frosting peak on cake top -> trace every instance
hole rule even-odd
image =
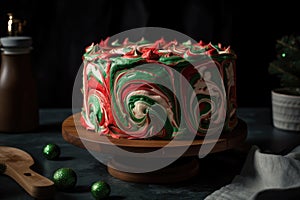
[[[179,61],[191,61],[197,56],[207,56],[219,60],[219,59],[234,58],[236,57],[235,53],[231,50],[230,46],[226,47],[222,46],[219,42],[218,46],[211,43],[206,43],[202,41],[193,44],[190,40],[181,43],[176,40],[167,41],[162,38],[154,42],[150,42],[143,38],[136,42],[132,42],[127,38],[121,43],[117,40],[109,43],[110,38],[109,37],[106,39],[101,41],[97,44],[92,43],[89,47],[87,47],[83,58],[90,61],[97,59],[106,59],[118,57],[127,58],[137,59],[155,60],[164,63],[171,64],[173,60],[175,65]]]

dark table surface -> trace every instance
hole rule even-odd
[[[232,149],[222,152],[211,154],[199,160],[200,166],[199,174],[192,179],[180,183],[160,184],[146,184],[126,182],[113,177],[107,172],[107,167],[93,157],[86,149],[82,149],[67,142],[63,139],[61,132],[61,126],[63,121],[72,114],[71,109],[42,109],[40,112],[40,126],[38,131],[30,133],[0,133],[0,145],[16,147],[24,150],[31,154],[35,161],[35,163],[32,169],[45,176],[51,179],[55,170],[62,167],[68,167],[73,168],[78,177],[77,185],[72,191],[66,192],[56,191],[54,199],[61,199],[65,200],[72,199],[93,199],[90,191],[90,187],[93,182],[100,180],[106,181],[111,187],[111,193],[109,199],[152,199],[203,199],[215,190],[231,182],[235,175],[239,174],[247,154],[247,148]],[[300,134],[296,132],[278,130],[272,126],[271,110],[268,108],[238,108],[238,116],[247,123],[248,131],[246,142],[248,146],[256,145],[266,152],[270,152],[278,154],[283,154],[300,143]],[[8,199],[12,200],[21,199],[33,199],[16,182],[6,175],[0,175],[0,199]],[[61,147],[61,157],[57,160],[48,160],[43,157],[42,150],[47,143],[55,143]]]

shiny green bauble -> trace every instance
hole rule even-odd
[[[48,143],[45,147],[44,145],[43,152],[43,154],[46,159],[50,160],[54,160],[59,158],[61,151],[60,152],[60,147],[58,145],[51,143],[49,145]]]
[[[74,170],[70,168],[60,168],[55,171],[53,175],[53,181],[57,189],[64,191],[70,190],[74,188],[77,182],[77,176]]]
[[[94,182],[91,187],[91,193],[93,197],[97,200],[106,198],[110,195],[111,189],[109,185],[109,184],[104,181],[96,181],[98,182]]]

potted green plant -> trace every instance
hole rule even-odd
[[[285,130],[300,131],[300,37],[295,34],[286,35],[276,41],[276,46],[275,46],[277,54],[275,59],[269,63],[269,73],[279,78],[281,87],[272,90],[271,94],[272,100],[272,113],[273,123],[274,127]]]

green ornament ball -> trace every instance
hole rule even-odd
[[[61,151],[60,152],[60,147],[58,145],[51,143],[46,145],[45,145],[43,149],[43,154],[46,159],[50,160],[54,160],[58,158],[59,158]]]
[[[94,182],[91,187],[91,193],[93,197],[97,200],[101,199],[106,198],[110,195],[111,189],[109,185],[109,184],[104,181],[96,181],[98,182]]]
[[[70,190],[74,188],[77,182],[77,176],[74,170],[70,168],[66,168],[66,167],[64,168],[60,168],[55,171],[53,175],[53,181],[56,187],[60,190],[65,191]]]

